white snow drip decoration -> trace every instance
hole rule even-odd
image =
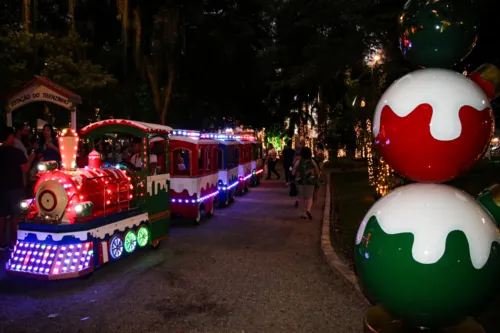
[[[158,186],[159,184],[160,186],[160,190],[166,189],[164,190],[168,191],[169,190],[167,187],[167,181],[170,180],[170,175],[171,174],[167,173],[165,174],[155,175],[147,177],[147,191],[149,195],[157,195],[156,190]],[[153,189],[153,181],[155,185],[155,189]]]
[[[148,220],[148,213],[143,213],[138,215],[98,227],[93,229],[75,232],[59,233],[33,231],[18,229],[18,241],[25,241],[29,235],[35,235],[38,241],[45,241],[49,235],[51,236],[53,241],[61,241],[65,236],[73,237],[82,241],[87,241],[89,236],[99,239],[103,239],[107,236],[111,236],[115,231],[123,231],[129,228],[135,227],[143,222]]]
[[[492,242],[500,243],[500,232],[491,217],[472,197],[462,191],[447,185],[417,183],[398,188],[375,203],[365,216],[358,230],[356,241],[356,246],[361,243],[368,221],[374,215],[384,232],[391,235],[405,233],[410,233],[414,235],[412,253],[413,259],[422,264],[433,264],[440,260],[445,253],[446,241],[449,233],[453,231],[463,231],[467,239],[472,263],[476,269],[481,269],[486,263],[489,258]]]
[[[486,95],[479,86],[462,74],[450,70],[429,68],[418,70],[406,75],[393,83],[382,96],[376,108],[373,123],[373,132],[376,137],[380,130],[381,111],[386,105],[390,106],[394,113],[400,117],[408,116],[418,105],[426,103],[432,106],[433,112],[430,127],[431,134],[436,140],[447,141],[454,140],[460,136],[462,128],[459,116],[459,109],[464,106],[470,106],[480,111],[491,107]]]
[[[243,177],[251,173],[252,169],[251,162],[247,162],[243,164],[239,164],[238,169],[239,176],[243,176]]]
[[[227,170],[219,170],[218,174],[219,180],[220,180],[224,183],[222,184],[228,184],[233,180],[238,178],[238,167],[235,167],[235,168]]]
[[[151,132],[161,132],[170,133],[172,130],[172,128],[167,126],[137,121],[121,119],[108,119],[93,123],[81,129],[81,134],[85,134],[89,131],[95,128],[106,125],[118,125],[133,126],[138,128],[144,131]]]
[[[218,172],[212,174],[203,176],[198,178],[186,178],[171,176],[170,189],[177,193],[181,193],[185,190],[189,191],[188,192],[189,196],[193,196],[193,194],[198,194],[200,197],[202,188],[205,189],[207,183],[211,186],[217,187],[218,179]]]

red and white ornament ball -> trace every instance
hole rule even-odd
[[[486,95],[478,85],[463,75],[450,70],[440,69],[421,69],[406,75],[392,84],[379,101],[375,111],[373,126],[375,141],[383,157],[393,169],[406,178],[420,182],[445,182],[469,170],[487,149],[494,131],[494,120],[491,106]]]

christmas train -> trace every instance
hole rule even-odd
[[[128,120],[112,119],[94,123],[81,130],[82,140],[74,130],[65,129],[58,139],[62,162],[60,167],[56,161],[41,162],[38,166],[39,177],[34,190],[34,197],[21,203],[24,219],[19,225],[17,245],[6,265],[7,274],[42,279],[65,279],[87,275],[107,263],[118,260],[145,247],[157,248],[162,240],[168,236],[171,215],[179,215],[199,223],[203,215],[212,216],[221,192],[226,192],[227,181],[221,179],[220,146],[222,138],[187,130],[174,130],[167,126]],[[87,165],[81,169],[75,165],[79,141],[85,141],[89,146],[99,148],[89,153]],[[261,172],[254,167],[253,171],[237,178],[237,186],[246,186],[248,179],[259,176]],[[238,153],[233,163],[236,168],[249,162],[250,155],[244,158]],[[131,158],[125,158],[121,143],[131,141]],[[242,141],[255,139],[237,137],[232,139],[238,151]]]

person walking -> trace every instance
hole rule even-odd
[[[286,146],[283,151],[283,163],[285,175],[285,181],[287,186],[291,184],[292,179],[291,174],[291,169],[293,165],[293,161],[295,153],[295,151],[292,147],[292,140],[288,140]]]
[[[271,180],[271,175],[272,173],[276,174],[278,180],[280,179],[280,175],[279,174],[276,170],[277,158],[277,153],[272,144],[269,144],[268,148],[267,161],[268,169],[268,173],[267,180]]]
[[[312,158],[312,152],[310,148],[306,147],[301,149],[300,159],[296,162],[293,168],[292,173],[296,178],[298,194],[303,210],[302,219],[307,219],[312,220],[311,210],[313,203],[314,192],[318,181],[319,169],[317,165]]]
[[[17,230],[20,214],[20,203],[25,197],[25,190],[23,182],[23,174],[28,171],[28,160],[21,150],[13,146],[14,142],[14,130],[10,127],[5,127],[0,132],[0,141],[2,144],[0,147],[0,237],[0,250],[4,250],[7,248],[12,252],[17,241]]]
[[[301,139],[296,147],[295,152],[293,158],[292,167],[300,160],[301,156],[301,148],[306,147],[305,140]],[[295,178],[292,174],[292,180],[290,193],[296,193],[298,192],[296,187]],[[294,207],[297,208],[299,207],[299,202],[298,198],[295,202]],[[297,197],[297,194],[293,195]],[[291,169],[290,172],[292,171]]]
[[[325,157],[325,151],[324,146],[322,143],[318,143],[315,149],[315,154],[314,158],[319,168],[320,172],[319,178],[321,183],[324,183],[323,176],[323,169]]]

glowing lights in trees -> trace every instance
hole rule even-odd
[[[372,141],[373,139],[372,126],[371,122],[368,118],[366,121],[366,130],[367,136],[365,139],[365,148],[368,166],[369,185],[373,186],[375,185],[374,164],[372,150]]]

